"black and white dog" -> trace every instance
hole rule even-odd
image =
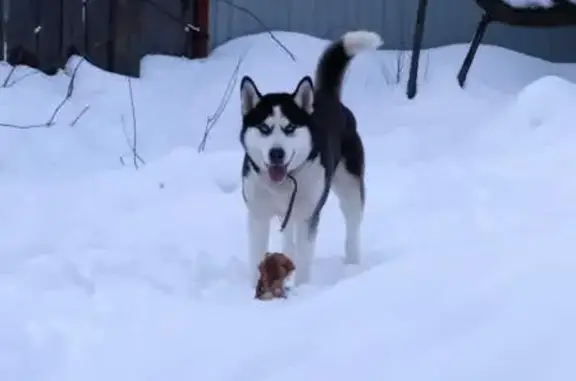
[[[240,138],[245,154],[242,172],[243,179],[242,186],[243,196],[248,209],[249,261],[253,284],[257,282],[259,264],[268,250],[270,223],[273,217],[288,218],[283,234],[283,252],[293,260],[295,267],[294,285],[298,286],[309,281],[320,215],[331,188],[338,197],[346,225],[345,252],[345,264],[355,264],[359,262],[359,233],[364,207],[364,150],[353,113],[340,102],[341,86],[348,64],[355,55],[366,50],[376,50],[383,42],[378,34],[367,31],[353,31],[345,34],[338,40],[330,44],[320,57],[315,74],[315,87],[309,75],[302,78],[292,93],[260,93],[254,81],[248,75],[242,78],[240,88],[243,123]]]

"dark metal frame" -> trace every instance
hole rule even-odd
[[[407,95],[409,99],[414,98],[417,92],[417,84],[419,64],[422,43],[426,18],[426,13],[428,4],[428,0],[419,0],[413,40],[413,45],[411,57],[411,63],[409,77],[407,85]]]
[[[480,44],[490,23],[497,22],[513,26],[519,26],[539,28],[566,26],[576,26],[576,5],[566,0],[555,0],[556,4],[553,8],[513,8],[502,0],[474,0],[483,11],[482,17],[478,25],[469,49],[457,76],[460,87],[464,86],[470,69]],[[419,61],[424,30],[428,0],[419,0],[414,33],[411,65],[407,88],[407,95],[409,99],[414,98],[417,92],[417,82]]]

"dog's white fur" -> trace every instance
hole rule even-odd
[[[278,106],[274,106],[272,114],[264,122],[273,128],[272,133],[267,136],[262,135],[257,129],[253,128],[247,130],[244,138],[247,153],[259,168],[266,168],[269,164],[268,153],[272,147],[282,147],[285,151],[289,162],[287,170],[291,171],[303,164],[311,150],[311,138],[309,129],[305,128],[299,128],[295,130],[293,135],[288,137],[280,129],[290,124],[290,121],[283,115]]]
[[[294,173],[298,186],[291,218],[283,233],[282,242],[282,252],[293,260],[296,268],[294,278],[295,286],[306,283],[310,281],[312,259],[315,250],[316,234],[310,237],[308,229],[308,219],[312,213],[324,189],[324,170],[317,160],[306,163]],[[249,263],[253,282],[257,282],[258,274],[256,268],[269,248],[270,222],[273,217],[284,217],[293,188],[291,181],[286,181],[281,184],[274,184],[265,177],[254,174],[249,174],[245,181],[244,193],[246,198],[255,202],[248,202],[249,254]],[[345,220],[346,228],[345,251],[345,264],[358,264],[360,260],[359,236],[363,213],[361,196],[357,186],[352,183],[357,181],[340,164],[333,179],[332,189],[338,198],[340,208]]]
[[[376,49],[384,43],[380,35],[374,32],[361,30],[356,31],[351,31],[346,33],[343,37],[343,41],[344,47],[349,56],[354,56],[368,49]]]
[[[312,145],[309,129],[305,128],[298,129],[293,137],[287,137],[281,133],[279,127],[286,126],[289,122],[277,109],[265,122],[275,128],[269,136],[264,136],[255,129],[247,132],[244,139],[247,153],[257,166],[264,169],[268,163],[268,152],[271,147],[281,144],[290,160],[289,169],[299,185],[290,221],[283,234],[282,251],[292,259],[295,265],[294,282],[296,286],[309,282],[311,274],[311,266],[316,244],[316,229],[310,234],[309,221],[325,189],[325,171],[318,158],[311,161],[306,161]],[[282,219],[285,215],[294,186],[290,180],[275,184],[267,177],[251,172],[243,180],[243,190],[248,210],[249,263],[252,281],[255,286],[258,279],[258,265],[268,250],[271,219],[275,217]],[[331,188],[339,199],[339,205],[346,222],[345,264],[357,264],[360,260],[360,227],[363,216],[363,202],[357,178],[348,173],[341,162],[334,175]],[[351,55],[380,46],[382,42],[378,34],[365,31],[348,32],[343,38],[345,49]],[[294,98],[298,105],[311,113],[314,97],[313,88],[304,82],[296,89]],[[247,85],[241,91],[241,107],[244,114],[251,110],[259,101],[259,92],[253,85]]]

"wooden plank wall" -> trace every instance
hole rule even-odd
[[[6,10],[4,1],[0,0],[0,41],[5,41],[7,48],[7,58],[0,51],[0,59],[6,59],[11,65],[25,65],[37,68],[48,74],[54,74],[65,65],[69,57],[74,54],[84,56],[91,63],[105,70],[135,77],[139,76],[141,58],[148,54],[164,54],[194,58],[200,56],[208,54],[202,42],[206,43],[206,32],[200,34],[200,44],[195,32],[185,27],[187,23],[208,20],[207,15],[198,15],[195,10],[207,11],[207,0],[88,0],[8,0]],[[3,12],[7,12],[7,21],[4,22]]]

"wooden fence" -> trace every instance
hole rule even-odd
[[[0,58],[13,65],[22,64],[37,68],[48,74],[53,74],[65,64],[70,55],[75,54],[83,56],[94,65],[109,71],[131,76],[139,76],[141,58],[147,54],[166,54],[193,58],[205,56],[207,52],[208,0],[0,0],[0,38],[5,49],[0,49]]]

